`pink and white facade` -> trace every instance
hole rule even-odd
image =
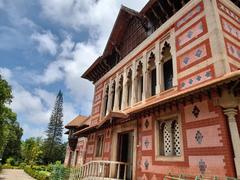
[[[87,137],[86,148],[78,141],[77,149],[85,148],[85,157],[76,161],[86,163],[103,160],[124,162],[129,164],[127,179],[141,179],[148,180],[162,179],[168,175],[176,176],[183,174],[190,179],[198,175],[209,177],[240,177],[240,32],[240,16],[239,1],[221,0],[201,0],[181,1],[183,5],[163,23],[130,51],[108,70],[101,74],[101,70],[105,68],[103,63],[108,63],[108,58],[113,56],[114,48],[124,55],[124,41],[128,29],[135,29],[130,26],[133,19],[144,14],[149,19],[159,16],[159,22],[162,14],[168,5],[156,0],[148,3],[139,14],[128,9],[121,9],[109,40],[120,46],[113,47],[108,43],[103,55],[87,70],[83,77],[94,82],[95,90],[92,113],[89,119],[89,126],[74,133],[77,137]],[[167,0],[169,7],[178,7],[175,0]],[[130,15],[128,26],[121,20]],[[101,76],[94,80],[97,70]],[[125,30],[120,31],[120,24]],[[162,13],[157,11],[157,6]],[[130,34],[128,38],[134,38]]]

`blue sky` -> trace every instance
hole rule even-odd
[[[23,139],[33,136],[43,136],[47,126],[58,90],[62,89],[64,96],[64,125],[78,114],[86,115],[90,115],[93,93],[93,85],[86,80],[81,79],[81,75],[94,61],[102,53],[121,5],[122,4],[139,11],[146,4],[147,0],[46,0],[40,0],[36,1],[28,0],[0,0],[0,72],[9,82],[12,87],[14,99],[11,105],[12,109],[17,113],[19,121],[24,130]]]

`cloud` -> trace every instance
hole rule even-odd
[[[24,129],[24,137],[44,135],[44,131],[45,131],[51,115],[52,111],[56,98],[56,94],[48,91],[44,89],[35,88],[30,92],[19,83],[14,80],[14,72],[7,68],[0,68],[0,73],[9,83],[12,87],[13,95],[13,101],[11,105],[10,105],[14,112],[18,113],[18,120]],[[76,107],[71,103],[67,101],[64,101],[63,106],[63,113],[64,115],[63,119],[65,124],[79,114],[76,111]]]
[[[40,53],[50,53],[51,55],[55,55],[57,51],[58,46],[57,45],[56,40],[57,42],[57,38],[49,31],[43,33],[42,34],[38,32],[36,32],[31,35],[31,39],[37,43],[38,45],[38,47],[37,48]]]
[[[148,0],[138,0],[138,3],[132,0],[121,0],[117,1],[109,0],[67,0],[40,0],[41,10],[40,14],[41,22],[46,21],[52,28],[56,23],[60,31],[66,32],[64,37],[57,36],[58,33],[53,34],[52,31],[43,29],[38,23],[21,14],[27,10],[20,11],[13,1],[7,5],[11,22],[14,28],[8,31],[7,27],[1,31],[6,32],[11,32],[10,36],[14,35],[18,41],[22,43],[28,42],[28,47],[35,48],[41,53],[54,56],[54,58],[48,57],[53,60],[47,64],[45,68],[33,73],[29,73],[30,79],[35,80],[32,88],[24,86],[27,84],[21,84],[21,80],[16,77],[16,73],[12,70],[5,68],[0,68],[0,70],[9,81],[13,88],[13,92],[14,98],[11,106],[18,114],[19,121],[24,127],[25,132],[24,137],[39,135],[43,134],[50,117],[52,108],[55,102],[56,94],[48,90],[49,85],[54,88],[56,83],[60,83],[66,91],[64,94],[69,98],[64,103],[64,123],[66,124],[78,114],[90,115],[93,93],[93,85],[88,81],[81,78],[81,76],[84,72],[94,61],[97,57],[101,55],[118,13],[121,3],[131,8],[139,10]],[[73,38],[77,35],[82,36],[82,31],[88,31],[87,36],[85,41],[78,42]],[[14,42],[10,37],[6,42]],[[18,45],[18,47],[25,47],[24,44]],[[2,0],[0,0],[0,7],[6,4],[1,4]],[[75,34],[72,38],[71,33]],[[31,42],[29,42],[29,33]],[[18,40],[19,37],[25,37]],[[29,45],[37,45],[32,47]]]

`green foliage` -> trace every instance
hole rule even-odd
[[[12,93],[11,88],[6,80],[2,79],[2,77],[0,74],[0,159],[2,155],[2,154],[6,148],[6,145],[7,147],[9,141],[14,137],[12,136],[17,136],[21,138],[22,134],[20,133],[17,134],[12,130],[17,128],[20,132],[21,130],[21,129],[16,121],[16,114],[7,106],[11,103],[12,99]]]
[[[63,164],[62,165],[60,161],[58,161],[53,165],[53,169],[51,175],[51,180],[61,180],[68,179],[70,171],[69,169],[64,167]]]
[[[49,180],[50,178],[50,172],[42,170],[38,170],[38,168],[35,168],[38,166],[25,166],[24,169],[25,172],[31,176],[37,179],[38,180]]]
[[[42,146],[43,142],[41,138],[35,138],[31,137],[31,138],[25,140],[22,144],[22,156],[25,162],[26,163],[31,165],[39,163],[41,160],[42,150]]]
[[[23,134],[23,130],[19,125],[19,123],[15,121],[10,124],[9,125],[9,131],[12,133],[9,133],[8,138],[8,142],[6,144],[5,148],[3,152],[3,162],[6,162],[6,159],[10,157],[12,157],[17,161],[19,161],[21,158],[21,138]]]
[[[15,165],[15,159],[13,157],[9,157],[6,161],[6,164],[13,166]]]
[[[9,164],[4,164],[3,166],[2,164],[2,169],[22,169],[18,166],[13,166]]]
[[[62,119],[63,115],[63,95],[61,91],[59,91],[58,95],[57,95],[55,104],[51,115],[49,125],[48,123],[48,128],[46,132],[47,133],[47,137],[45,140],[43,149],[43,153],[44,161],[46,164],[55,162],[55,161],[59,160],[63,161],[62,150],[63,149],[62,145],[62,141],[63,121]]]
[[[19,168],[21,169],[25,169],[24,168],[27,164],[23,162],[19,164]]]

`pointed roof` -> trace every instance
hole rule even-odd
[[[138,12],[123,5],[122,4],[116,20],[113,27],[112,31],[109,38],[107,42],[107,44],[103,53],[103,55],[108,55],[106,54],[110,53],[114,46],[118,41],[119,40],[121,40],[122,36],[123,36],[129,22],[133,16],[139,16],[139,14]]]
[[[138,12],[123,5],[122,4],[112,30],[108,40],[102,56],[99,56],[96,60],[85,72],[82,76],[82,78],[84,78],[88,79],[87,76],[89,72],[90,72],[109,55],[111,54],[114,47],[121,39],[123,37],[124,33],[128,26],[129,21],[133,18],[131,17],[140,17],[140,15]]]
[[[74,127],[78,128],[83,126],[87,126],[89,125],[85,124],[85,122],[88,118],[88,117],[80,115],[79,115],[76,117],[65,126],[65,128],[69,129]]]

